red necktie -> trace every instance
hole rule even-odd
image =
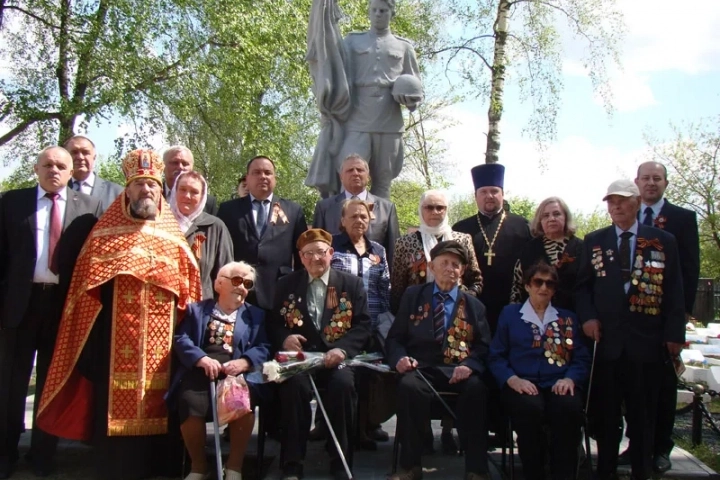
[[[58,198],[61,196],[57,193],[46,193],[46,197],[50,199],[53,203],[50,212],[50,227],[48,255],[48,266],[51,272],[57,275],[58,273],[58,259],[56,253],[56,248],[61,235],[62,228],[61,221],[60,208],[58,204]]]

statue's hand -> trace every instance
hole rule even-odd
[[[394,100],[398,103],[407,107],[410,111],[414,111],[417,107],[422,99],[415,96],[409,95],[393,95]]]

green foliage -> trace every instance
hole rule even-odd
[[[511,196],[506,198],[512,213],[519,215],[525,218],[530,222],[533,218],[538,205],[535,202],[528,198],[523,196]]]
[[[451,199],[448,214],[449,223],[452,225],[463,219],[474,215],[478,212],[474,196],[471,193],[463,196],[456,196]]]
[[[589,233],[596,230],[606,227],[611,224],[611,219],[606,211],[596,210],[589,214],[585,214],[577,212],[572,215],[576,225],[576,236],[582,238]]]
[[[656,138],[651,134],[646,134],[646,141],[651,149],[651,159],[659,162],[667,166],[669,185],[666,195],[669,200],[679,205],[697,212],[699,227],[701,258],[701,278],[720,278],[720,116],[712,118],[701,119],[695,123],[672,125],[673,137],[669,140]]]
[[[125,185],[125,177],[123,173],[119,159],[112,159],[98,158],[95,165],[95,169],[98,175],[102,178],[120,185]]]
[[[426,189],[424,185],[420,183],[408,180],[396,179],[391,186],[391,199],[395,204],[397,211],[401,235],[406,233],[408,228],[419,227],[419,202],[422,194]]]

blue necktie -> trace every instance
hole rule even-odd
[[[253,204],[257,206],[256,228],[259,234],[262,235],[265,229],[267,222],[267,215],[265,211],[264,204],[269,200],[258,200],[253,200]]]
[[[437,343],[442,344],[444,340],[445,332],[446,313],[445,306],[445,300],[449,298],[449,294],[438,292],[435,293],[436,305],[434,312],[434,336]]]
[[[651,207],[647,207],[644,211],[645,216],[643,220],[643,224],[647,226],[653,226],[653,211]]]

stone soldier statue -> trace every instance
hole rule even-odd
[[[337,22],[340,13],[334,0],[314,0],[308,34],[308,59],[314,82],[316,100],[321,113],[323,126],[305,184],[318,188],[325,197],[340,191],[338,173],[342,160],[351,154],[357,154],[368,160],[372,182],[371,194],[389,199],[391,181],[400,174],[403,162],[402,134],[404,127],[400,104],[414,111],[423,98],[416,55],[409,41],[391,34],[388,24],[395,13],[395,0],[371,0],[369,5],[370,31],[350,34],[340,43]]]

